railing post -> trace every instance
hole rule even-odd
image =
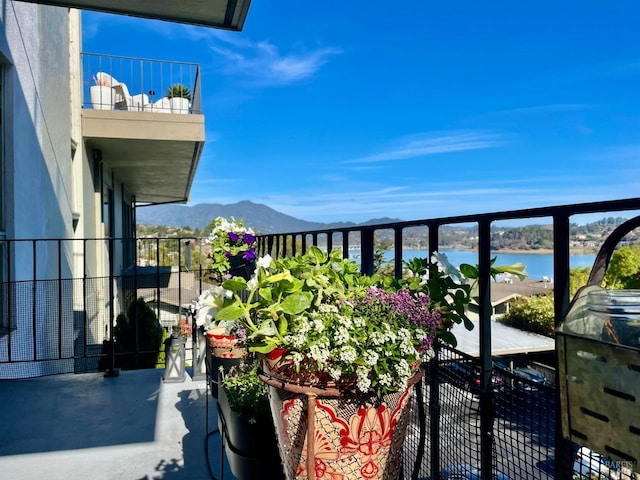
[[[38,339],[37,330],[37,283],[37,240],[34,240],[32,244],[32,256],[33,260],[32,281],[32,332],[33,338],[32,342],[33,356],[33,360],[36,361],[38,360],[37,355],[37,337]]]
[[[374,272],[374,229],[370,228],[363,228],[361,232],[361,272],[366,275],[372,275]]]
[[[349,231],[344,231],[342,234],[343,258],[345,259],[349,257]]]
[[[440,414],[441,410],[440,399],[440,388],[439,384],[440,380],[439,374],[440,346],[437,340],[434,344],[434,357],[428,362],[429,376],[429,404],[430,428],[430,449],[431,471],[431,478],[435,480],[439,480],[440,470]],[[426,422],[420,417],[420,437],[419,448],[424,449],[422,428],[426,428]]]
[[[111,367],[105,371],[104,376],[107,377],[115,377],[119,375],[119,369],[115,369],[115,349],[114,328],[115,306],[115,295],[113,286],[114,278],[114,238],[109,236],[108,241],[109,269],[109,285],[108,289],[110,306],[109,311],[109,329],[110,345]]]
[[[326,234],[326,236],[327,252],[329,253],[332,251],[333,247],[333,234],[329,232],[329,233]]]
[[[569,307],[569,295],[570,251],[569,247],[570,235],[570,224],[568,215],[556,214],[553,218],[554,246],[554,255],[553,259],[554,265],[554,313],[556,327],[561,321]],[[556,479],[563,480],[572,478],[572,474],[569,470],[570,448],[562,433],[562,415],[559,382],[564,380],[555,376],[555,401],[556,405],[555,420],[555,442],[554,475]],[[556,345],[554,353],[557,368],[559,362],[558,349]]]
[[[491,334],[490,268],[490,222],[486,220],[480,220],[478,233],[479,265],[478,293],[479,299],[479,320],[481,379],[480,411],[481,417],[481,479],[491,479],[493,468],[493,425],[494,417],[492,381]]]
[[[402,278],[403,268],[403,261],[402,257],[403,245],[403,228],[397,225],[394,229],[394,276],[398,279]]]

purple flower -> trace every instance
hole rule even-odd
[[[245,251],[243,255],[243,259],[248,261],[253,260],[256,258],[254,248],[250,248],[249,250]]]
[[[249,233],[243,233],[242,239],[245,244],[252,245],[255,241],[255,236]]]
[[[228,232],[227,234],[232,243],[238,242],[239,236],[237,233],[233,232]]]
[[[228,258],[231,258],[233,256],[231,252],[232,251],[225,251],[224,255]]]

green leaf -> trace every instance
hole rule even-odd
[[[263,354],[267,354],[271,352],[277,345],[273,343],[264,343],[266,344],[257,345],[253,345],[249,347],[249,351]]]
[[[515,275],[522,281],[527,278],[526,266],[519,262],[514,264],[509,265],[505,265],[491,268],[491,275],[494,277],[501,273],[507,273]]]
[[[298,314],[309,308],[313,299],[313,295],[309,292],[297,292],[288,296],[282,301],[280,305],[284,313],[292,315]]]
[[[458,347],[457,346],[457,340],[453,333],[450,331],[444,331],[439,334],[440,339],[452,346],[454,348]]]
[[[459,269],[462,274],[466,277],[470,279],[476,279],[479,277],[479,273],[478,268],[469,264],[465,263],[464,263],[460,265]]]
[[[321,250],[315,246],[313,246],[309,249],[308,254],[308,256],[313,259],[313,260],[316,264],[320,264],[326,261],[327,259],[327,255]]]
[[[226,321],[235,320],[243,316],[245,311],[239,303],[234,303],[223,308],[219,310],[215,317],[217,321]]]
[[[222,287],[228,290],[235,292],[247,290],[247,283],[245,279],[241,277],[233,277],[233,278],[226,280],[222,283]]]

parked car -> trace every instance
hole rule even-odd
[[[537,391],[540,386],[550,384],[544,375],[539,371],[535,367],[531,362],[520,359],[512,359],[500,357],[493,357],[492,359],[495,367],[502,370],[512,373],[514,376],[514,386],[519,389],[525,391]]]
[[[612,460],[583,446],[577,449],[574,459],[574,463],[573,467],[574,473],[574,479],[585,480],[590,480],[594,479],[603,480],[618,480],[622,479],[635,480],[640,480],[640,473],[633,473],[629,467],[625,465],[625,462],[620,462]]]
[[[459,359],[461,360],[447,361],[443,362],[440,366],[441,372],[441,377],[444,382],[449,383],[474,394],[480,394],[481,376],[481,370],[480,366],[469,359]],[[503,386],[503,379],[498,376],[492,375],[491,382],[492,388],[497,390]]]
[[[440,472],[440,476],[441,480],[481,480],[481,471],[479,465],[465,464],[461,464],[443,468]],[[492,480],[510,480],[507,475],[499,471],[494,470],[492,473]]]

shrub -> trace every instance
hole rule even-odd
[[[527,297],[519,297],[511,301],[509,305],[509,311],[500,321],[511,326],[527,331],[553,337],[555,325],[554,308],[554,301],[553,294],[544,294],[539,296]]]
[[[163,337],[167,334],[161,326],[153,309],[147,305],[143,298],[139,298],[130,304],[126,313],[121,313],[117,316],[114,332],[115,367],[125,370],[155,368],[164,353],[162,346]],[[102,372],[111,366],[111,344],[108,340],[103,342],[102,357],[99,364],[99,368]]]

